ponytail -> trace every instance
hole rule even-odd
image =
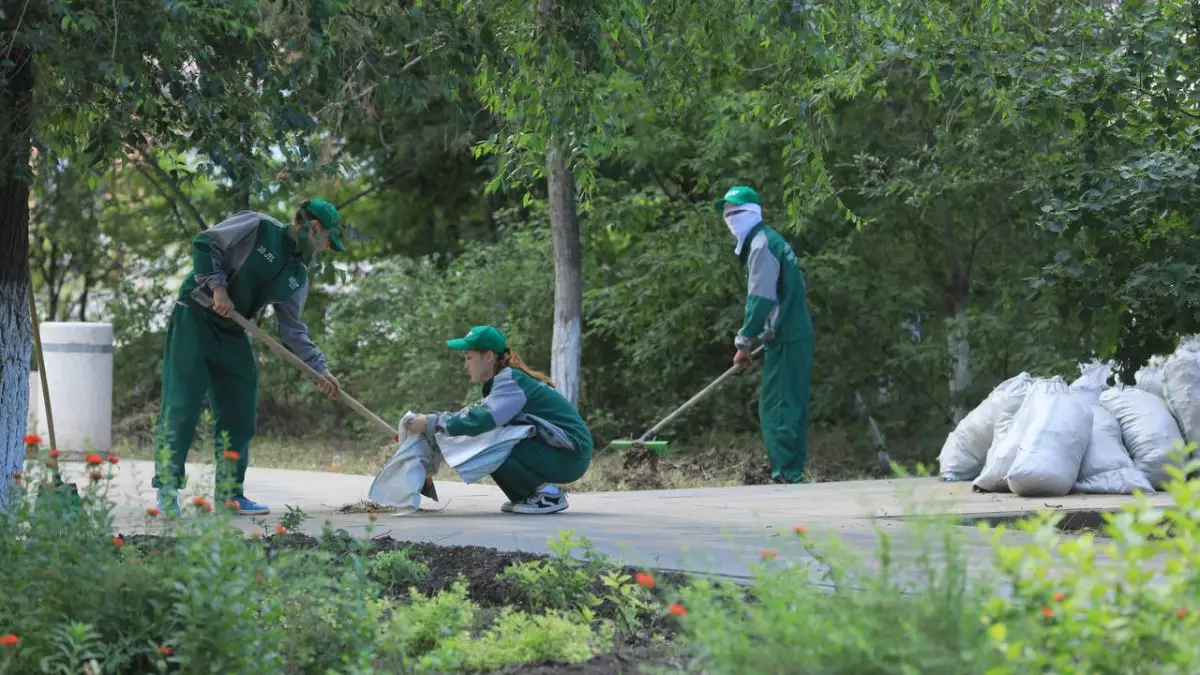
[[[523,372],[527,375],[546,384],[552,388],[555,386],[552,380],[546,375],[538,371],[533,370],[527,366],[511,348],[506,348],[500,359],[496,362],[496,373],[505,367],[509,367],[517,369]]]

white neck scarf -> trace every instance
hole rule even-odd
[[[757,225],[762,221],[761,208],[758,204],[749,204],[741,205],[727,204],[725,208],[725,221],[729,229],[736,239],[735,254],[740,254],[746,235]],[[741,210],[741,213],[729,215],[729,211]]]

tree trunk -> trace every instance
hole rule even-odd
[[[29,275],[29,216],[31,128],[34,78],[31,53],[20,44],[13,46],[8,58],[17,65],[7,68],[0,67],[0,142],[0,509],[7,504],[13,473],[22,469],[24,458],[23,438],[28,420],[30,363],[32,332],[26,292]],[[10,26],[4,34],[12,36]]]
[[[945,210],[942,215],[944,230],[943,236],[946,247],[948,274],[945,303],[945,310],[948,318],[947,345],[953,367],[949,385],[951,409],[955,425],[965,416],[964,394],[971,385],[969,327],[967,319],[967,299],[970,282],[968,273],[964,267],[957,244],[957,232],[952,218]]]
[[[550,146],[547,159],[550,218],[554,248],[555,286],[555,315],[552,342],[551,377],[557,388],[573,405],[578,405],[579,375],[581,356],[582,294],[581,250],[579,226],[575,206],[575,190],[573,176],[565,161],[562,148],[556,140]]]

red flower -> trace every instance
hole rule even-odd
[[[232,461],[236,461],[240,459],[240,455],[237,451],[231,450],[227,450],[223,452],[223,458]]]
[[[85,458],[86,463],[89,465],[97,465],[101,464],[103,460],[98,454],[94,453],[88,453]]]
[[[685,608],[680,604],[676,602],[671,604],[668,609],[669,613],[679,617],[683,617],[687,616],[687,612]]]
[[[42,443],[42,439],[39,435],[35,434],[27,434],[23,437],[23,441],[25,445],[38,445]]]
[[[20,641],[19,637],[14,634],[7,634],[0,637],[0,646],[13,646],[17,645]]]
[[[59,450],[57,449],[51,449],[48,454],[52,458],[56,458],[61,454]]]
[[[1177,610],[1176,614],[1178,618],[1185,618],[1187,615],[1187,610],[1182,608],[1181,608]]]
[[[288,535],[288,529],[281,524],[276,526],[276,530],[277,534],[282,535]]]
[[[115,536],[112,539],[112,543],[118,548],[122,548],[125,546],[125,542],[123,538]]]
[[[173,652],[169,646],[163,645],[158,647],[158,651],[161,655],[166,656],[170,656]]]
[[[644,588],[650,589],[654,587],[655,583],[655,579],[651,574],[644,572],[638,572],[635,577],[637,583]]]
[[[777,557],[777,552],[773,550],[769,549],[765,549],[760,552],[761,559],[773,559]]]
[[[212,512],[213,508],[211,503],[208,500],[201,496],[196,496],[192,498],[192,503],[198,508],[208,512]]]
[[[90,480],[95,481],[99,481],[104,477],[102,472],[98,471],[93,471],[89,473]]]
[[[1054,614],[1054,610],[1048,606],[1044,606],[1041,611],[1042,615],[1047,618],[1051,618]]]
[[[231,510],[235,510],[239,509],[239,503],[236,501],[231,499],[224,502],[225,506],[231,509]]]
[[[118,456],[113,455],[109,455],[108,457],[108,461],[109,463],[114,465],[118,464],[119,460]]]
[[[151,517],[156,517],[162,514],[161,510],[156,507],[151,507],[147,509],[147,514]]]
[[[1054,594],[1052,599],[1056,602],[1062,602],[1065,597],[1065,592],[1059,591]]]
[[[793,528],[794,533],[798,535],[804,535],[806,532],[806,527],[803,525],[795,525]]]

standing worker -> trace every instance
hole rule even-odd
[[[744,369],[751,365],[751,345],[755,338],[765,343],[764,367],[759,406],[759,414],[763,437],[770,463],[772,481],[779,483],[800,483],[805,477],[809,412],[809,385],[813,363],[814,331],[806,300],[806,284],[793,249],[780,234],[763,222],[759,194],[749,186],[733,186],[715,205],[736,240],[735,251],[745,269],[748,289],[743,325],[736,335],[734,364]]]
[[[289,227],[257,211],[241,211],[195,237],[192,242],[192,269],[183,282],[169,322],[162,378],[162,400],[158,444],[170,453],[166,462],[158,461],[152,485],[157,488],[159,509],[178,514],[178,490],[183,486],[185,463],[200,417],[202,400],[207,392],[213,413],[217,474],[215,503],[234,502],[241,515],[266,515],[270,507],[247,498],[243,491],[250,441],[256,431],[257,393],[257,366],[248,334],[228,317],[233,309],[250,320],[269,304],[274,307],[283,344],[326,379],[318,384],[319,390],[334,399],[339,395],[340,383],[328,369],[324,355],[311,340],[301,314],[309,290],[308,265],[327,248],[344,251],[341,235],[342,218],[334,206],[321,198],[301,202]],[[210,309],[190,296],[195,291],[213,297]]]
[[[459,411],[413,416],[405,426],[411,433],[476,436],[508,424],[530,424],[538,433],[517,443],[506,460],[490,476],[510,500],[500,507],[503,512],[522,514],[552,514],[568,508],[566,494],[556,483],[573,482],[582,477],[590,466],[593,448],[591,431],[573,405],[556,390],[548,377],[527,367],[507,344],[506,337],[494,326],[474,326],[465,337],[447,340],[448,348],[463,353],[464,365],[472,381],[482,384],[483,401]]]

